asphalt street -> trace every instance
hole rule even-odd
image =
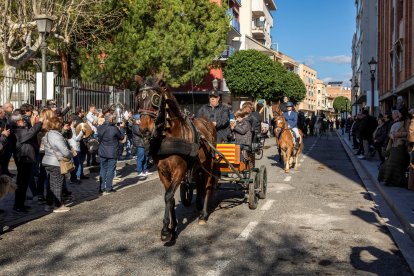
[[[54,213],[22,225],[5,234],[0,242],[0,275],[293,275],[412,275],[408,267],[386,228],[380,221],[377,209],[370,198],[337,137],[332,135],[329,139],[305,138],[305,153],[301,156],[298,170],[285,174],[279,163],[275,161],[276,148],[273,138],[267,141],[268,149],[257,165],[266,165],[268,174],[268,193],[266,199],[260,200],[257,210],[250,210],[241,192],[217,191],[211,204],[211,213],[207,225],[201,226],[197,223],[197,212],[195,206],[185,207],[180,203],[180,195],[176,194],[176,206],[179,223],[177,240],[172,243],[163,243],[160,239],[164,206],[162,185],[156,180],[129,187],[114,194],[76,205],[68,213],[58,214]]]

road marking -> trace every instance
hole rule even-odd
[[[237,238],[236,240],[247,240],[249,236],[253,231],[258,224],[257,220],[252,222],[251,221]]]
[[[275,201],[276,200],[267,200],[265,204],[262,206],[261,210],[264,211],[270,210],[270,209],[272,205]]]
[[[290,176],[286,176],[284,180],[285,182],[290,181],[292,177]]]
[[[304,162],[304,158],[303,157],[300,161],[300,162]]]
[[[214,266],[216,268],[213,270],[208,271],[206,275],[209,276],[217,276],[221,274],[225,268],[229,265],[231,261],[229,260],[219,260],[221,261],[217,261]]]

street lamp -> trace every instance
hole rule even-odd
[[[373,117],[374,115],[374,90],[375,74],[376,70],[377,62],[374,58],[373,56],[371,60],[371,61],[368,62],[370,68],[371,78],[371,102],[370,113]]]
[[[47,85],[46,78],[46,61],[47,43],[46,39],[51,30],[53,21],[53,18],[48,16],[44,14],[37,16],[35,19],[37,25],[38,31],[41,36],[42,40],[41,44],[42,66],[42,106],[46,106],[47,91],[46,86]]]

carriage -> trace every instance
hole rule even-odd
[[[233,143],[225,143],[223,144],[217,144],[215,148],[215,160],[217,172],[216,173],[218,176],[216,180],[216,190],[227,190],[244,191],[247,199],[248,199],[248,205],[250,209],[256,209],[258,205],[258,199],[263,199],[266,197],[267,183],[267,168],[263,165],[258,168],[254,167],[255,161],[255,152],[257,152],[254,146],[261,147],[261,144],[253,145],[253,148],[249,152],[245,150],[240,151],[240,145]],[[181,201],[184,206],[190,206],[192,201],[193,192],[195,184],[189,181],[190,177],[187,176],[181,184],[180,189]]]

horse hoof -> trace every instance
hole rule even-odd
[[[161,241],[163,241],[163,242],[171,240],[172,236],[172,234],[170,233],[166,235],[161,234]]]
[[[201,225],[206,225],[207,223],[208,222],[204,219],[199,218],[201,219],[198,220],[198,224]]]
[[[163,242],[171,240],[172,236],[172,231],[168,230],[169,231],[161,231],[161,239]]]
[[[285,173],[289,173],[289,170],[285,170]]]

